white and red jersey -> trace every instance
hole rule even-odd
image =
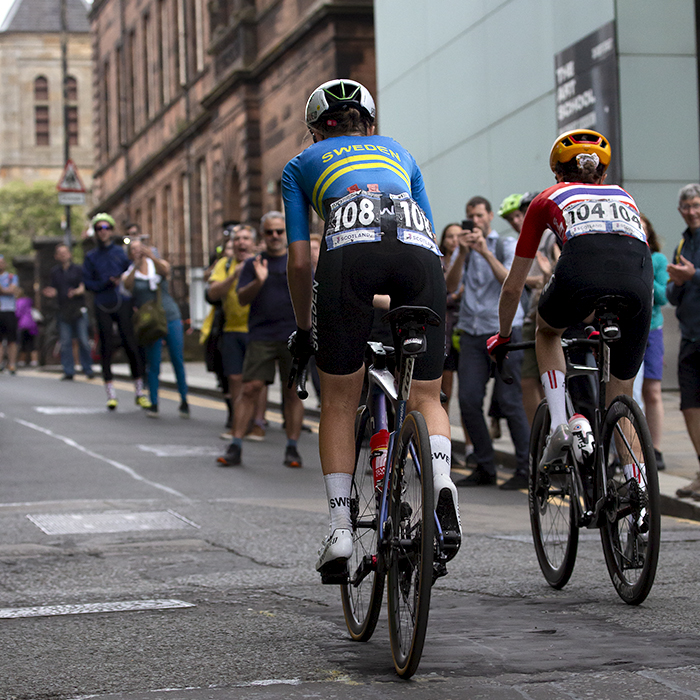
[[[614,234],[630,236],[646,242],[646,236],[643,229],[638,208],[633,198],[622,188],[616,185],[573,183],[559,183],[545,190],[534,198],[527,211],[516,247],[516,255],[525,258],[534,258],[543,232],[547,229],[554,231],[562,246],[573,237],[590,234]]]

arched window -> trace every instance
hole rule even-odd
[[[38,76],[34,82],[34,97],[35,101],[48,101],[49,97],[48,92],[48,79],[44,76]]]
[[[67,104],[66,111],[66,118],[68,122],[68,138],[70,146],[78,145],[79,141],[78,107],[77,103],[78,97],[78,92],[77,81],[75,77],[68,75],[65,81],[65,88]]]
[[[44,76],[38,76],[34,81],[34,99],[35,103],[34,107],[35,123],[35,141],[37,146],[45,146],[50,145],[50,132],[49,111],[48,98],[49,100],[48,83],[48,79]]]
[[[77,81],[75,77],[71,76],[67,76],[65,86],[66,84],[66,97],[68,102],[77,102],[78,96]]]

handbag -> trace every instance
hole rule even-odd
[[[160,283],[157,288],[156,298],[147,301],[136,310],[133,320],[134,331],[138,345],[143,346],[148,346],[167,335],[167,323],[165,311],[162,302]]]

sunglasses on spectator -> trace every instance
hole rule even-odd
[[[96,225],[95,228],[95,230],[111,230],[114,228],[110,225]]]
[[[264,231],[265,235],[271,235],[276,234],[281,236],[285,234],[285,229],[265,229]]]

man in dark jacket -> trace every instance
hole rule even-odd
[[[675,254],[673,263],[668,265],[669,281],[667,288],[668,302],[677,307],[676,314],[680,324],[681,336],[678,369],[678,377],[681,396],[681,408],[692,444],[700,461],[700,184],[689,184],[681,189],[679,197],[679,211],[687,226]],[[700,501],[700,470],[695,480],[685,487],[677,490],[677,495]]]
[[[121,276],[131,264],[122,247],[114,243],[115,221],[108,213],[98,213],[93,218],[91,224],[95,231],[96,247],[86,255],[83,267],[84,281],[85,287],[94,293],[95,315],[98,328],[103,377],[107,394],[107,406],[111,411],[117,408],[117,395],[113,384],[111,366],[112,350],[112,324],[116,323],[123,347],[127,355],[135,386],[136,404],[145,409],[152,405],[144,392],[142,377],[143,373],[142,363],[137,349],[131,317],[132,313],[131,304],[120,292]]]
[[[94,376],[92,368],[91,353],[88,338],[88,319],[82,268],[72,262],[72,252],[66,244],[59,244],[55,250],[55,258],[58,264],[52,269],[50,275],[51,285],[43,289],[44,296],[55,299],[57,304],[57,318],[61,350],[61,361],[65,380],[72,380],[75,373],[73,350],[73,338],[78,339],[79,354],[84,373],[90,380]]]

